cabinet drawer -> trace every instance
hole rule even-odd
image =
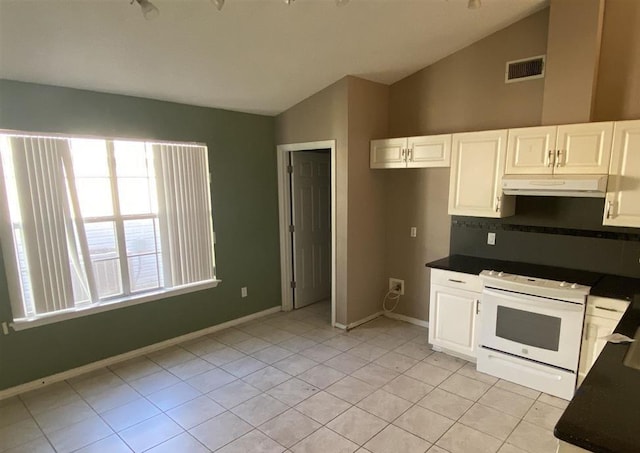
[[[431,269],[431,285],[435,284],[452,288],[457,288],[475,292],[481,292],[483,287],[481,279],[478,275],[469,274],[443,270],[439,269]]]
[[[630,303],[627,301],[594,296],[589,296],[587,300],[586,315],[589,316],[596,316],[608,319],[619,321]]]

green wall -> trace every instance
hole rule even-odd
[[[0,390],[13,386],[259,311],[281,305],[280,282],[275,134],[275,118],[132,97],[4,80],[0,80],[0,129],[183,141],[205,142],[208,146],[212,180],[212,200],[216,238],[217,277],[223,281],[217,288],[210,289],[33,328],[0,336]],[[0,322],[12,320],[4,264],[0,257]],[[240,298],[241,286],[248,286],[248,298]]]

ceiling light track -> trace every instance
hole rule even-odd
[[[131,0],[131,4],[136,3],[140,6],[143,15],[145,19],[150,20],[156,18],[160,12],[158,8],[152,3],[148,0]],[[218,10],[222,10],[225,4],[225,0],[210,0]],[[336,6],[340,7],[346,5],[350,0],[335,0]],[[283,0],[287,5],[291,5],[297,0]],[[473,0],[469,0],[469,8],[472,8],[471,4]],[[481,0],[474,0],[479,4]]]

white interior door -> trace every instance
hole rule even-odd
[[[331,236],[330,199],[330,153],[325,151],[299,151],[291,153],[292,176],[291,181],[293,231],[292,236],[293,245],[294,291],[294,308],[299,308],[331,297]]]

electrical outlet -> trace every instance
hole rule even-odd
[[[247,287],[242,287],[241,290],[241,297],[243,298],[247,297]]]
[[[404,280],[399,279],[395,278],[389,278],[389,291],[392,291],[397,294],[404,295]],[[398,292],[396,289],[399,284],[400,288]]]
[[[410,235],[413,239],[414,238],[417,236],[417,227],[411,227],[410,230]]]
[[[496,241],[496,233],[494,232],[489,232],[487,235],[487,244],[492,246],[495,245]]]

